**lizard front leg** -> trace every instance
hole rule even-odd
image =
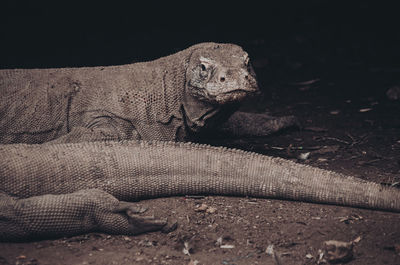
[[[269,115],[265,113],[251,113],[236,111],[238,112],[233,113],[225,123],[223,123],[220,129],[222,132],[230,134],[237,137],[246,136],[267,136],[271,134],[275,133],[281,130],[293,127],[300,127],[300,123],[295,116],[291,116],[275,117]]]
[[[140,140],[141,137],[135,127],[131,122],[110,113],[98,112],[89,112],[82,115],[83,116],[82,120],[70,124],[68,133],[50,142],[53,143],[62,143],[85,142],[83,141],[89,142],[107,140],[121,141],[122,140]]]
[[[70,132],[60,137],[48,142],[49,143],[68,143],[85,142],[89,142],[107,140],[112,140],[119,141],[127,138],[123,135],[121,135],[112,130],[105,128],[94,128],[78,127],[74,127]]]

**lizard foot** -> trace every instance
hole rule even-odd
[[[238,137],[248,136],[253,137],[267,136],[274,133],[290,128],[301,128],[301,125],[298,119],[294,116],[289,116],[275,117],[270,115],[266,113],[257,113],[235,112],[221,127],[221,131],[232,135]]]
[[[162,218],[158,219],[153,216],[142,216],[142,214],[147,211],[147,208],[139,206],[134,203],[121,201],[116,209],[115,207],[114,213],[118,213],[123,214],[127,218],[129,225],[128,230],[129,228],[130,233],[135,235],[148,232],[155,231],[161,231],[164,233],[168,233],[176,229],[177,225],[176,223],[169,225],[167,218]]]
[[[146,210],[146,208],[139,206],[135,203],[120,201],[110,194],[102,190],[96,189],[89,189],[67,194],[34,196],[29,198],[19,199],[12,197],[0,192],[0,241],[19,241],[38,238],[69,236],[95,231],[113,234],[133,235],[153,231],[166,231],[168,228],[167,223],[167,219],[157,219],[152,216],[141,216]]]

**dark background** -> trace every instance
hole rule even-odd
[[[245,46],[255,40],[263,40],[268,43],[280,41],[296,47],[289,47],[287,52],[291,53],[290,48],[301,49],[298,38],[300,38],[317,53],[324,53],[341,57],[351,56],[357,59],[391,64],[398,63],[399,47],[400,43],[398,9],[388,1],[339,1],[318,0],[314,1],[267,1],[263,4],[249,1],[232,2],[224,1],[215,3],[204,1],[190,1],[186,3],[166,1],[141,1],[140,3],[122,4],[115,2],[102,3],[59,1],[44,2],[40,1],[9,1],[1,4],[1,37],[2,41],[1,67],[26,66],[96,65],[127,62],[138,57],[154,58],[200,41],[213,41],[236,42]]]
[[[144,1],[127,4],[111,1],[107,3],[62,1],[7,1],[1,3],[0,24],[1,47],[0,52],[0,68],[39,68],[77,66],[88,66],[122,64],[152,59],[172,53],[196,43],[206,41],[233,42],[243,46],[255,61],[261,61],[262,68],[257,71],[261,82],[267,87],[272,84],[308,80],[315,78],[327,80],[332,78],[336,81],[348,79],[365,81],[368,86],[363,89],[370,90],[383,89],[397,84],[400,73],[400,22],[396,6],[388,1],[338,1],[317,0],[313,1],[263,1],[264,3],[248,1],[192,1],[182,2],[160,1]],[[369,85],[377,79],[377,86]],[[354,93],[359,93],[360,88],[355,88]]]

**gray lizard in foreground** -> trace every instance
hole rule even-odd
[[[400,191],[377,184],[276,158],[236,150],[186,143],[136,141],[131,139],[184,141],[194,139],[198,133],[227,121],[229,130],[238,133],[233,121],[245,119],[246,113],[232,114],[241,100],[259,89],[247,55],[238,45],[206,43],[193,46],[181,52],[150,62],[122,66],[83,68],[29,70],[0,70],[0,86],[2,97],[0,101],[1,126],[0,131],[0,161],[0,240],[21,240],[72,235],[94,231],[118,234],[134,234],[163,229],[167,221],[140,216],[142,209],[127,201],[164,196],[191,194],[210,194],[280,198],[400,212]],[[271,120],[274,126],[257,124],[256,134],[268,133],[290,123],[290,118]],[[8,144],[19,142],[31,144]]]

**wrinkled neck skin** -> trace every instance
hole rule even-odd
[[[191,94],[187,87],[185,87],[184,99],[182,108],[185,119],[185,125],[188,132],[189,136],[212,129],[216,127],[220,124],[224,122],[238,109],[239,105],[238,103],[234,103],[223,105],[211,104],[211,103],[200,100]]]

